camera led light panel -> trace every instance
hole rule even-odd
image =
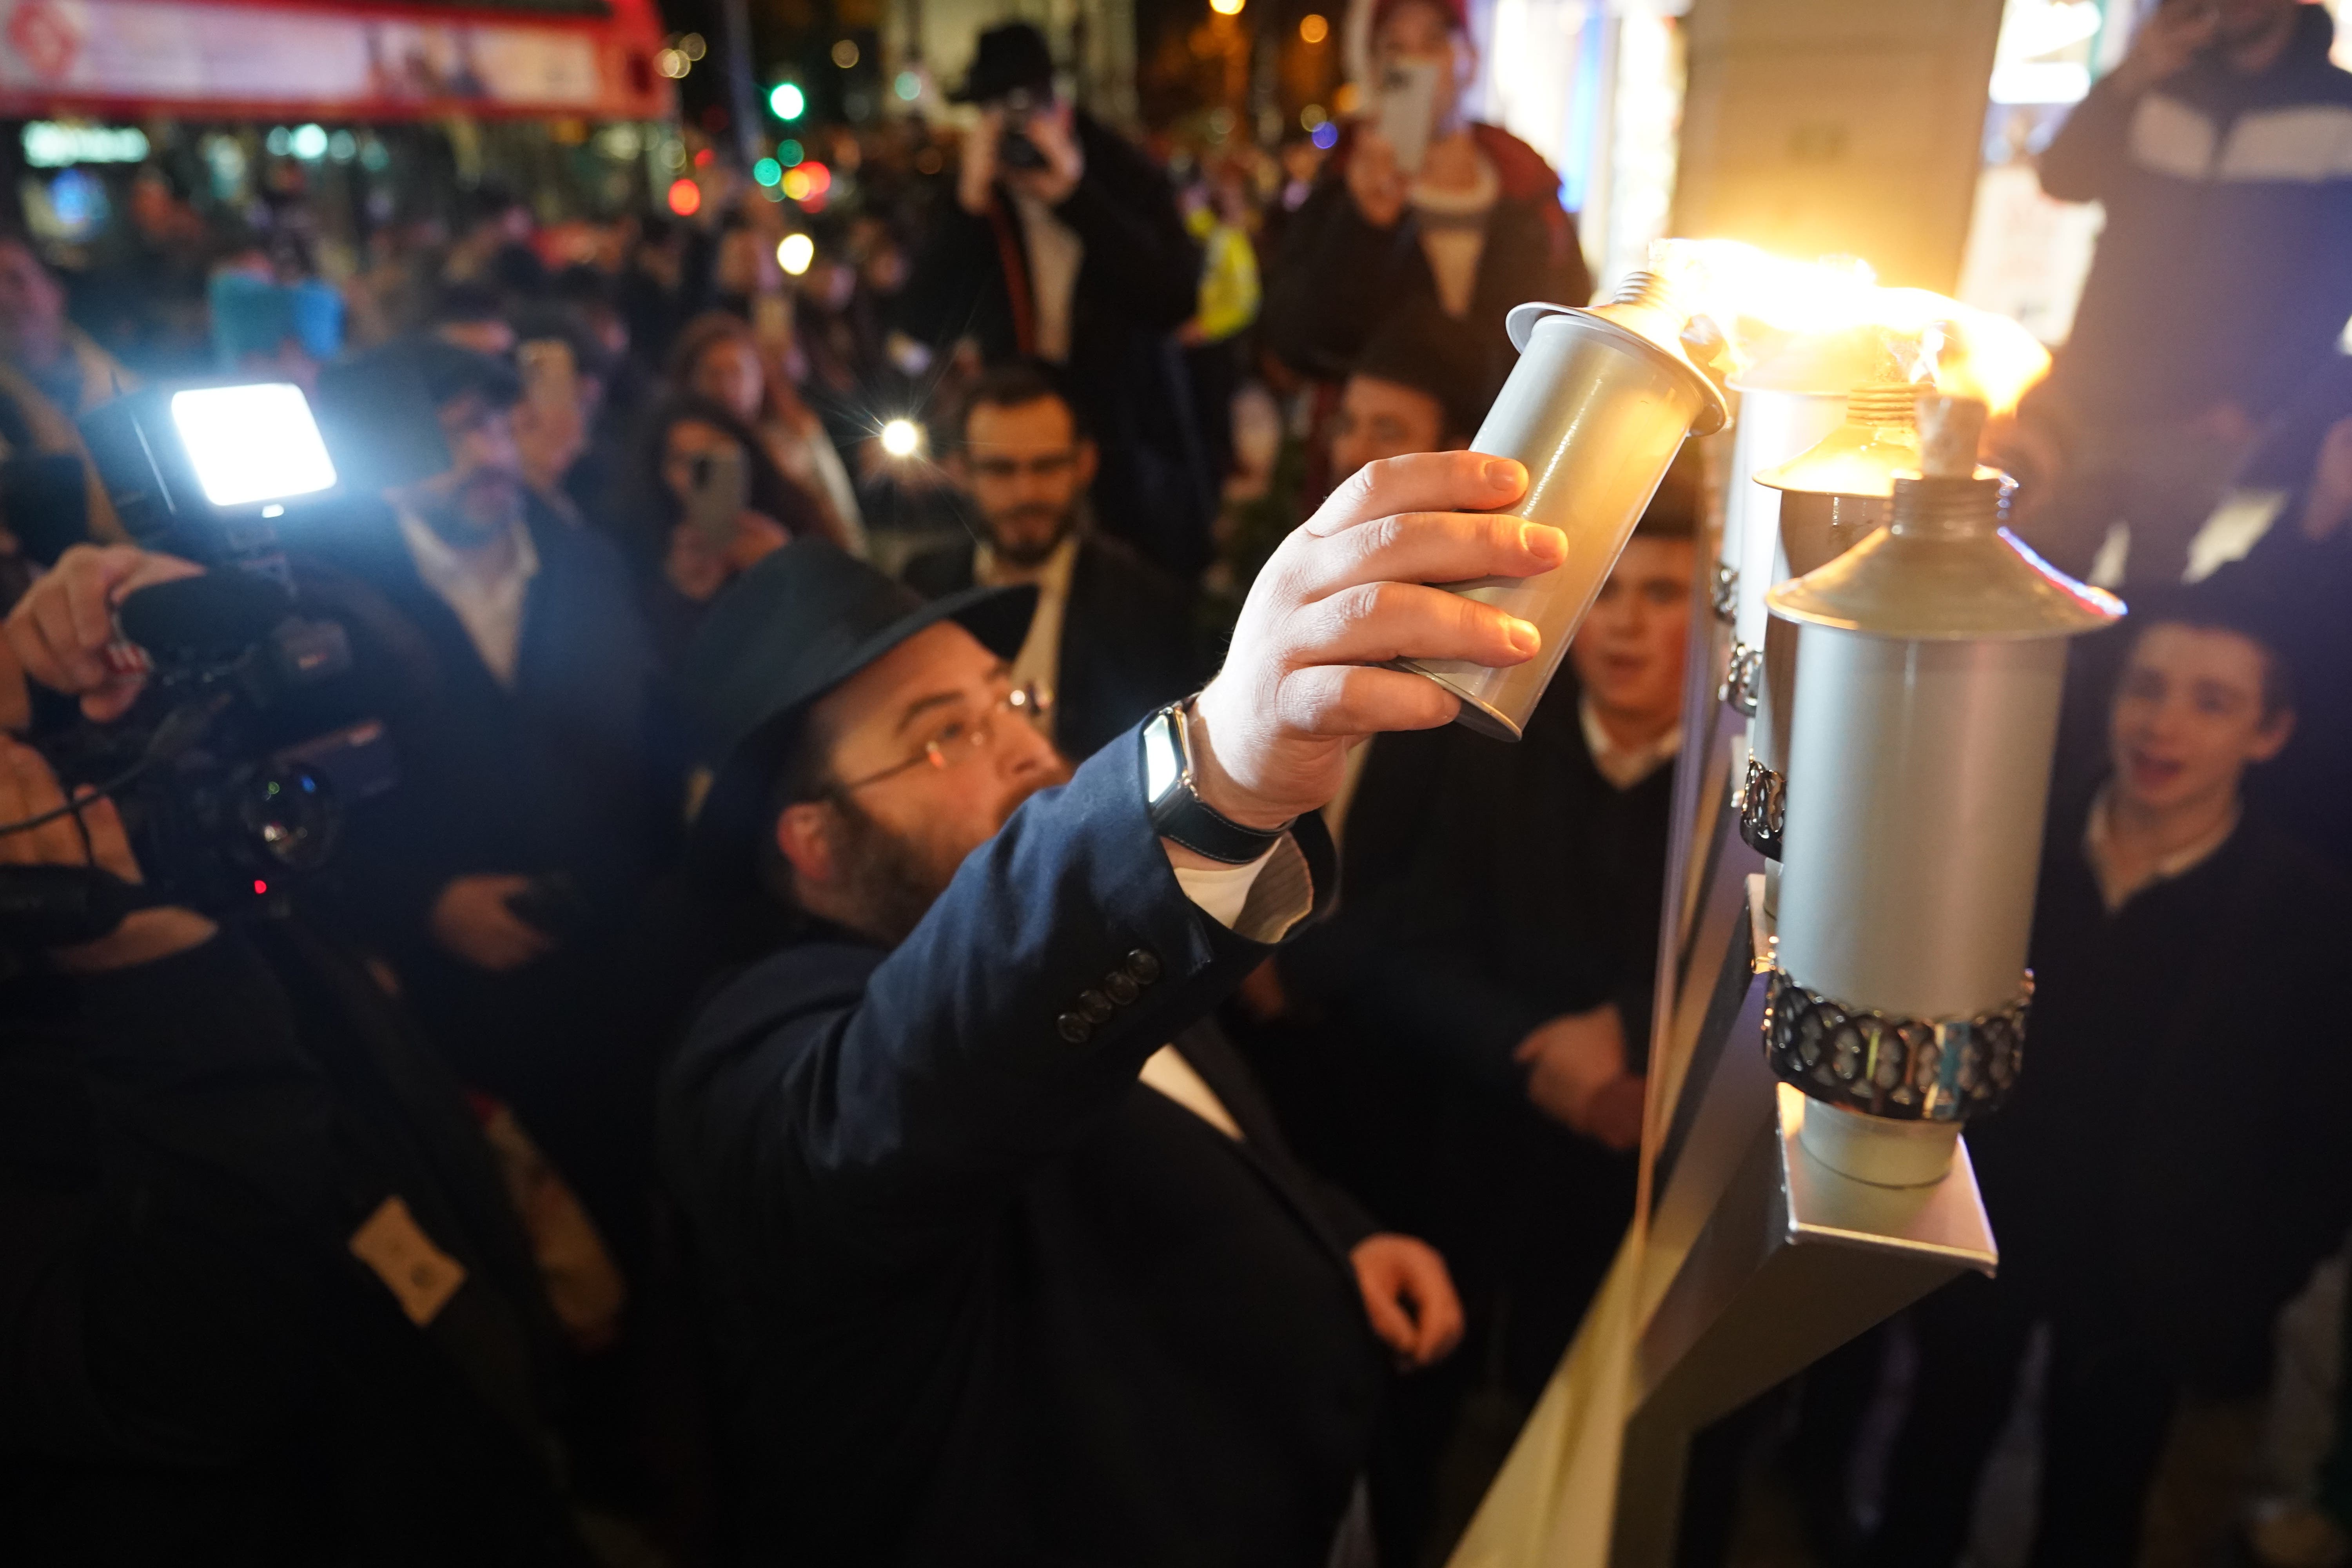
[[[176,393],[169,400],[172,420],[207,500],[215,507],[231,508],[317,493],[335,486],[338,477],[304,394],[294,384],[278,383],[192,389]]]

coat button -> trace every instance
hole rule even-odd
[[[1066,1012],[1059,1016],[1056,1024],[1058,1033],[1065,1041],[1074,1045],[1084,1044],[1092,1033],[1092,1025],[1076,1012]]]
[[[1114,1003],[1122,1006],[1134,1003],[1139,995],[1140,988],[1134,979],[1122,971],[1115,970],[1105,977],[1102,988]]]
[[[1130,952],[1126,960],[1125,966],[1127,973],[1140,985],[1150,985],[1161,975],[1162,969],[1160,960],[1150,951],[1139,948]]]
[[[1089,1023],[1097,1025],[1106,1021],[1112,1016],[1114,1010],[1110,1000],[1100,991],[1090,989],[1081,992],[1076,999],[1076,1010]]]

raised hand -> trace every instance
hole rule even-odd
[[[1528,576],[1556,568],[1565,557],[1566,540],[1559,530],[1484,510],[1510,504],[1525,493],[1526,473],[1517,462],[1466,452],[1414,455],[1371,463],[1340,486],[1310,520],[1290,535],[1259,573],[1241,613],[1224,668],[1197,700],[1192,738],[1200,793],[1211,806],[1239,823],[1270,828],[1318,807],[1337,794],[1349,742],[1376,732],[1433,728],[1453,721],[1459,700],[1424,677],[1379,667],[1397,658],[1459,658],[1497,668],[1525,662],[1541,647],[1538,628],[1498,609],[1427,585],[1486,576]]]

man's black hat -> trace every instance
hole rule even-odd
[[[1024,642],[1036,604],[1034,587],[977,587],[931,602],[823,540],[806,539],[772,552],[734,580],[710,608],[686,654],[681,676],[704,756],[719,766],[709,795],[696,820],[692,857],[698,877],[733,882],[750,878],[762,799],[816,702],[908,638],[942,621],[953,620],[999,658],[1013,658]]]
[[[990,102],[1023,89],[1042,98],[1051,92],[1054,70],[1050,49],[1045,36],[1032,24],[1016,22],[988,29],[979,36],[973,61],[964,85],[947,95],[950,102]]]

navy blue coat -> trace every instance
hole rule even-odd
[[[971,858],[915,933],[889,953],[842,933],[814,936],[774,954],[721,991],[691,1028],[662,1092],[660,1154],[703,1285],[742,1555],[798,1563],[1320,1564],[1366,1453],[1382,1373],[1346,1251],[1370,1226],[1292,1163],[1239,1061],[1203,1017],[1271,950],[1222,927],[1181,891],[1146,816],[1133,732],[1087,762],[1069,786],[1034,797]],[[1137,1080],[1145,1058],[1175,1041],[1245,1130],[1239,1143]],[[1130,998],[1076,1045],[1056,1025],[1088,989]],[[1321,900],[1332,882],[1328,841],[1302,831]]]

